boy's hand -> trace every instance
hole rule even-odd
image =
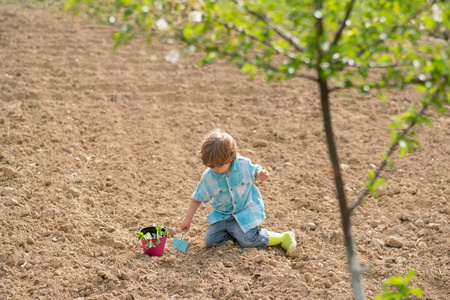
[[[180,223],[180,229],[183,231],[188,231],[190,229],[191,221],[192,220],[188,219],[185,217]]]
[[[269,172],[267,170],[263,169],[259,171],[258,171],[255,177],[256,179],[257,180],[262,182],[266,180],[269,176]]]

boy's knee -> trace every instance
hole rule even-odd
[[[215,238],[214,240],[211,236],[207,235],[205,237],[205,241],[206,247],[210,248],[211,247],[216,246],[215,242]]]
[[[212,240],[206,238],[205,241],[206,247],[210,248],[211,247],[215,246]]]

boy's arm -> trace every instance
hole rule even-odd
[[[180,227],[182,231],[187,231],[190,229],[190,225],[193,217],[196,211],[201,204],[202,202],[192,199],[191,200],[190,205],[186,214],[186,215],[183,219],[180,224]]]
[[[257,164],[252,164],[252,161],[251,163],[250,159],[242,157],[241,159],[242,163],[250,165],[249,166],[249,167],[251,174],[253,180],[253,177],[255,181],[259,181],[262,182],[266,180],[269,176],[269,172],[265,169],[261,168],[261,166]]]

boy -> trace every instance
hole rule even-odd
[[[237,241],[241,247],[248,247],[263,248],[267,246],[281,245],[288,256],[296,246],[294,232],[275,233],[258,227],[265,220],[264,205],[260,193],[253,181],[257,180],[263,182],[269,177],[269,172],[258,165],[253,165],[249,159],[238,155],[236,142],[229,134],[220,130],[215,130],[208,135],[203,142],[201,150],[202,161],[208,168],[203,174],[197,188],[194,192],[187,212],[180,224],[181,230],[189,230],[192,219],[199,206],[210,201],[213,209],[207,216],[210,224],[207,230],[205,240],[207,247],[217,246],[223,244],[228,240]]]

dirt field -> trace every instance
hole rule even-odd
[[[0,180],[0,299],[352,299],[338,210],[323,131],[317,88],[309,82],[297,78],[281,83],[267,83],[261,78],[250,80],[234,66],[219,64],[199,69],[194,57],[187,57],[174,66],[163,58],[173,47],[156,47],[152,53],[138,42],[113,53],[109,37],[111,29],[56,12],[48,12],[0,2]],[[450,175],[450,115],[439,115],[432,109],[433,128],[421,127],[417,130],[421,150],[396,160],[397,171],[383,173],[388,185],[379,199],[369,198],[353,217],[354,233],[361,263],[373,266],[364,276],[367,295],[371,300],[381,289],[381,281],[394,273],[405,274],[412,267],[420,272],[411,283],[422,288],[426,299],[450,299]],[[223,128],[236,138],[241,154],[268,169],[272,176],[259,187],[264,199],[267,217],[262,226],[273,231],[294,231],[299,241],[298,250],[288,259],[280,247],[256,250],[229,244],[215,248],[206,248],[204,243],[209,205],[201,205],[188,236],[191,248],[185,254],[170,247],[174,236],[180,237],[179,223],[188,207],[190,197],[204,169],[198,155],[202,137],[214,128]],[[381,152],[387,150],[389,117],[420,98],[414,91],[392,93],[386,106],[378,98],[349,93],[332,95],[333,121],[349,199],[354,201],[362,189],[368,170],[381,162]],[[164,255],[158,258],[145,256],[134,232],[155,222],[162,223],[170,232]]]

